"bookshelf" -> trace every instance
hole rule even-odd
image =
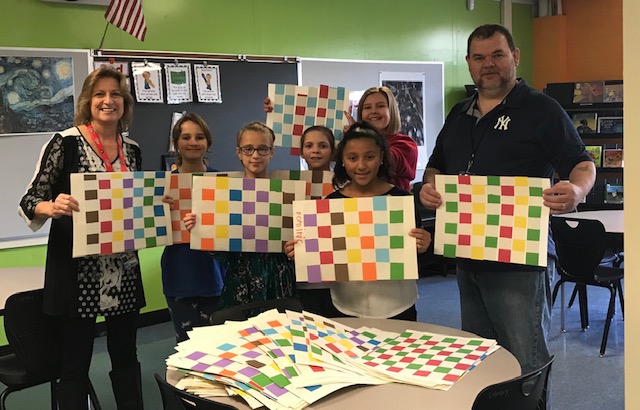
[[[574,122],[584,143],[593,153],[592,157],[596,163],[596,181],[592,190],[587,197],[585,202],[578,206],[578,210],[622,209],[623,173],[623,123],[622,80],[582,83],[549,83],[545,89],[545,93],[559,102]],[[588,88],[595,90],[595,95],[584,101],[580,98],[580,89]],[[597,146],[601,147],[601,157],[597,158]]]

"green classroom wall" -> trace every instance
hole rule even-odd
[[[144,0],[144,12],[148,30],[145,42],[141,42],[113,26],[108,27],[103,49],[151,50],[259,55],[292,56],[317,58],[379,60],[442,61],[445,68],[445,114],[464,94],[464,84],[471,84],[465,60],[467,36],[476,26],[487,23],[499,23],[501,14],[500,2],[495,0],[475,0],[475,10],[468,11],[464,0],[398,0],[394,1],[368,0],[310,2],[295,0],[266,1],[262,0]],[[50,3],[39,0],[2,0],[0,16],[0,47],[19,47],[91,49],[98,48],[105,26],[103,7]],[[532,85],[533,18],[531,5],[513,3],[512,17],[514,38],[521,51],[521,61],[518,73]],[[159,261],[162,248],[140,251],[147,306],[144,312],[162,309],[167,306],[162,293]],[[0,267],[43,266],[46,249],[44,245],[22,248],[0,250]],[[4,332],[0,329],[0,345],[6,343]],[[13,198],[17,205],[20,198]]]

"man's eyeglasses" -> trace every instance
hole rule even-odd
[[[248,145],[239,148],[240,152],[245,156],[249,156],[253,155],[256,150],[260,156],[266,156],[270,154],[272,150],[272,147],[264,146],[255,147]]]

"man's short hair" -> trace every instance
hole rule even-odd
[[[467,56],[471,55],[470,54],[470,47],[472,40],[477,39],[484,40],[492,37],[497,33],[503,34],[507,41],[509,47],[512,52],[516,49],[514,41],[512,36],[508,29],[501,25],[495,24],[486,24],[476,28],[470,35],[468,39],[467,46]]]

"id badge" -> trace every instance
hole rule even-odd
[[[124,267],[125,270],[130,270],[134,268],[139,264],[138,259],[135,254],[136,253],[130,252],[125,253],[121,254],[120,259],[122,260]]]

